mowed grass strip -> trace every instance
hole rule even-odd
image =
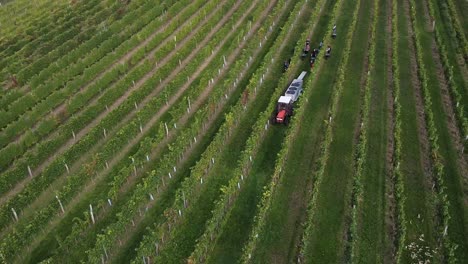
[[[428,48],[423,50],[423,60],[424,64],[418,66],[426,68],[426,73],[427,82],[430,93],[423,96],[430,98],[432,102],[431,107],[438,137],[436,141],[439,145],[438,151],[444,164],[445,184],[442,188],[446,187],[446,194],[448,195],[450,216],[448,233],[453,242],[458,245],[456,252],[456,258],[463,263],[468,262],[468,211],[466,207],[462,182],[463,178],[462,173],[465,169],[459,167],[460,163],[457,162],[458,154],[454,145],[455,140],[452,136],[449,128],[447,124],[447,114],[444,108],[439,80],[433,53],[439,51],[433,51],[431,48],[434,35],[428,28],[430,21],[426,21],[426,17],[423,12],[424,8],[423,6],[424,2],[415,1],[416,5],[415,7],[417,18],[415,26],[419,33],[418,37],[422,46]],[[443,232],[444,227],[440,227],[438,232]]]
[[[312,229],[309,237],[303,238],[309,240],[310,244],[305,256],[307,263],[338,263],[348,258],[345,249],[347,247],[346,232],[351,211],[350,198],[355,167],[354,154],[356,150],[356,137],[355,133],[358,128],[361,97],[361,81],[366,59],[367,49],[363,48],[368,46],[369,30],[372,13],[372,1],[361,1],[361,5],[356,7],[359,11],[355,28],[349,28],[352,32],[352,39],[343,39],[339,37],[334,41],[341,41],[345,43],[351,42],[348,64],[344,66],[345,75],[341,93],[337,102],[336,113],[332,113],[333,119],[330,119],[331,133],[331,142],[329,146],[328,156],[320,184],[314,187],[314,192],[318,192],[313,209],[311,223]],[[350,15],[348,24],[352,24],[352,19]]]
[[[306,177],[314,168],[314,156],[319,154],[319,143],[322,136],[323,125],[326,118],[328,106],[333,89],[332,88],[335,76],[330,69],[337,68],[343,51],[343,43],[324,43],[325,46],[331,44],[333,48],[332,57],[327,61],[322,61],[321,68],[317,74],[317,80],[308,80],[313,85],[306,84],[306,89],[311,89],[311,97],[300,99],[309,101],[306,105],[304,118],[295,120],[292,122],[300,122],[300,129],[293,143],[283,175],[278,185],[277,190],[273,195],[271,208],[266,217],[265,230],[261,235],[256,250],[252,256],[252,263],[265,261],[275,263],[294,261],[297,253],[298,238],[301,236],[302,230],[301,224],[306,208],[308,192],[312,179]],[[316,47],[321,39],[328,39],[327,25],[332,22],[333,15],[330,11],[334,9],[335,2],[331,1],[326,4],[322,15],[317,25],[317,31],[313,36],[320,36],[312,41],[312,48]],[[347,22],[344,16],[340,16],[337,22],[340,34],[346,35],[344,29]],[[350,5],[345,4],[338,13],[352,9]],[[323,48],[320,57],[325,53]]]
[[[277,155],[281,148],[284,137],[287,129],[281,125],[269,126],[268,131],[262,143],[257,155],[253,158],[253,164],[248,176],[245,180],[245,185],[237,198],[225,224],[221,234],[217,240],[213,252],[208,258],[208,263],[237,263],[242,255],[242,246],[248,241],[249,237],[257,210],[257,204],[261,202],[262,193],[271,176],[274,172]],[[307,26],[312,26],[314,23],[305,23],[302,20],[298,27],[295,27],[291,35],[295,39],[292,41],[289,37],[282,50],[281,58],[287,58],[291,56],[290,50],[298,43],[296,37],[300,35],[304,30],[308,30]],[[294,78],[299,74],[298,70],[304,68],[304,61],[297,65],[298,67],[288,69],[288,71],[295,71]],[[312,10],[310,2],[300,11],[306,13],[305,18],[306,20]],[[278,79],[276,77],[265,80],[269,86],[276,86]],[[280,67],[276,67],[275,71],[277,76],[280,76]],[[312,4],[317,8],[315,0]],[[296,56],[293,60],[300,60]],[[302,41],[299,45],[302,47]],[[278,88],[283,90],[283,87]]]
[[[415,247],[410,248],[409,245],[419,246],[427,246],[434,250],[436,249],[436,240],[434,232],[435,229],[433,219],[434,213],[432,203],[433,196],[425,187],[428,179],[425,179],[422,157],[421,137],[418,126],[425,126],[425,122],[418,124],[418,115],[416,105],[416,92],[413,86],[416,81],[411,78],[419,78],[412,71],[412,63],[411,56],[416,56],[415,54],[411,54],[412,50],[410,45],[413,45],[408,29],[410,23],[404,8],[404,1],[397,0],[397,8],[399,40],[398,47],[398,59],[400,71],[400,96],[398,99],[401,105],[401,163],[399,164],[404,188],[404,210],[406,221],[406,236],[404,239],[404,244],[399,246],[402,251],[399,253],[403,262],[411,261],[411,252]],[[425,242],[418,240],[422,235]]]
[[[388,87],[390,85],[387,73],[389,65],[388,56],[389,39],[386,27],[388,18],[392,14],[388,14],[388,8],[389,2],[385,0],[376,1],[379,8],[376,27],[375,50],[375,59],[374,68],[369,72],[372,76],[372,80],[370,84],[370,101],[367,138],[367,146],[365,150],[365,163],[362,176],[362,200],[358,201],[360,206],[357,207],[357,228],[356,255],[354,260],[358,263],[383,263],[384,259],[385,249],[389,247],[385,225],[386,204],[385,187],[388,170],[387,166],[391,165],[386,162],[388,131],[388,125],[387,121],[389,117],[388,106]]]
[[[183,220],[178,224],[175,232],[173,232],[169,242],[164,247],[156,258],[155,262],[172,263],[177,263],[188,257],[193,250],[196,244],[196,239],[203,233],[206,221],[211,217],[211,211],[214,206],[214,201],[218,198],[221,193],[221,186],[227,184],[230,178],[234,177],[233,173],[237,166],[239,157],[244,149],[245,142],[250,135],[252,130],[252,125],[257,121],[256,117],[264,110],[270,99],[269,96],[276,87],[274,83],[282,76],[278,73],[270,82],[266,82],[265,89],[259,90],[254,104],[247,108],[247,113],[242,113],[241,122],[232,133],[233,137],[227,141],[227,145],[223,154],[215,158],[214,168],[209,173],[209,178],[204,177],[203,189],[200,196],[196,200],[186,197],[188,201],[192,200],[193,205],[184,212]],[[284,20],[288,17],[283,17]]]

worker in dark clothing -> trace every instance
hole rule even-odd
[[[289,67],[291,60],[292,59],[288,59],[290,60],[284,61],[284,72],[286,72],[286,71]]]
[[[311,54],[311,61],[315,61],[317,54],[317,49],[313,49],[313,50]]]
[[[305,46],[301,55],[301,57],[302,59],[306,57],[310,49],[310,39],[307,39],[306,42]]]
[[[326,50],[325,57],[327,59],[330,57],[331,53],[331,48],[329,45]]]

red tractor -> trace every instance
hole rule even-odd
[[[286,90],[284,95],[279,98],[277,105],[272,117],[272,122],[282,124],[288,125],[290,118],[293,114],[293,105],[298,99],[301,93],[302,93],[303,79],[307,72],[303,71],[298,78],[293,80]]]

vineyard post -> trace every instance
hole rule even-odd
[[[64,165],[66,169],[68,174],[70,173],[70,171],[68,165],[65,163]]]
[[[95,220],[93,210],[93,208],[91,204],[89,205],[91,218],[93,224],[95,224]]]
[[[165,124],[164,122],[166,132],[166,136],[168,136],[168,129],[166,121]]]
[[[33,176],[30,166],[29,165],[27,166],[28,172],[30,177],[32,178]]]
[[[186,202],[185,194],[182,190],[182,195],[184,206],[185,209],[187,207]]]
[[[109,258],[108,255],[106,248],[103,246],[103,248],[106,258],[106,260]]]
[[[107,199],[109,206],[112,206],[112,202],[110,198]]]
[[[76,140],[76,136],[74,131],[72,131],[72,135],[74,140]]]
[[[56,198],[60,206],[62,213],[65,213],[64,208],[61,201],[58,196],[57,194],[56,197]]]
[[[17,223],[18,221],[18,216],[14,208],[11,208],[13,215],[16,221]]]

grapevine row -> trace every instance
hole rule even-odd
[[[136,205],[146,202],[148,198],[148,194],[152,190],[157,190],[158,194],[164,189],[166,184],[164,178],[169,177],[166,181],[170,181],[172,177],[170,173],[176,173],[175,167],[173,168],[171,164],[179,164],[185,153],[192,143],[188,144],[189,141],[192,142],[191,138],[199,138],[199,133],[204,133],[199,131],[204,126],[201,120],[197,122],[193,122],[192,125],[178,136],[179,140],[170,145],[170,152],[163,157],[158,168],[158,176],[156,176],[154,171],[144,180],[145,184],[137,187],[136,193],[127,203],[125,210],[122,210],[118,222],[108,227],[108,230],[113,230],[115,231],[105,233],[111,233],[113,237],[123,232],[123,228],[127,225],[137,212]],[[207,116],[211,109],[211,102],[202,109],[197,112],[195,116],[201,116],[202,121],[205,117],[211,119]],[[241,70],[244,62],[249,60],[249,56],[242,56],[236,66],[236,71],[229,74],[237,72]],[[113,241],[114,239],[108,237],[104,240],[100,240],[99,244],[105,244],[107,250],[111,246],[108,241]],[[223,101],[219,102],[220,95],[214,94],[210,97],[214,104],[218,100],[218,105],[224,103]],[[96,257],[101,254],[100,246],[96,246],[93,253]],[[257,47],[257,42],[252,41],[251,49]],[[141,156],[140,163],[144,163],[144,158]],[[221,86],[216,91],[222,92]],[[161,173],[169,171],[169,174]],[[260,11],[263,9],[259,8],[256,10]],[[210,83],[218,82],[214,80]],[[210,119],[207,123],[211,123]],[[242,37],[242,34],[237,35]],[[261,39],[260,37],[255,40]]]
[[[8,65],[5,70],[15,74],[15,78],[18,82],[17,85],[24,86],[31,77],[65,54],[77,46],[82,42],[87,40],[96,34],[96,26],[100,23],[108,18],[111,13],[117,9],[118,5],[114,4],[108,8],[103,9],[98,1],[90,1],[69,12],[63,17],[63,21],[55,21],[48,26],[42,27],[40,31],[36,33],[39,37],[35,39],[10,56],[4,58],[3,64]],[[81,29],[88,20],[95,22],[85,30]],[[82,17],[87,17],[84,21]]]
[[[466,61],[468,57],[468,41],[467,43],[466,37],[463,30],[463,25],[460,21],[457,13],[455,5],[452,0],[448,0],[446,1],[450,14],[450,18],[452,21],[453,26],[455,30],[456,36],[461,47],[460,48],[461,51],[465,60]]]
[[[41,177],[35,177],[21,193],[2,206],[2,224],[9,218],[8,208],[21,208],[31,201],[32,198],[38,195],[39,191],[48,186],[51,181],[66,172],[66,162],[77,160],[81,157],[83,152],[94,146],[96,142],[102,141],[106,136],[103,130],[121,122],[125,113],[135,109],[134,102],[142,102],[143,99],[148,100],[155,96],[149,105],[153,110],[153,112],[147,111],[138,113],[133,122],[128,121],[128,124],[118,134],[114,141],[106,144],[108,147],[103,149],[100,154],[95,156],[99,158],[95,166],[104,166],[107,161],[112,159],[118,151],[119,147],[130,139],[134,135],[131,131],[139,132],[139,125],[144,123],[144,121],[150,119],[156,109],[165,103],[164,98],[154,93],[154,86],[160,82],[160,75],[156,74],[149,79],[140,90],[135,92],[114,111],[110,113],[95,127],[84,137],[61,156],[56,158],[44,171]],[[206,33],[210,29],[206,27],[200,32],[197,32],[196,37],[190,41],[184,49],[179,50],[181,58],[187,52],[193,52],[190,47],[204,38],[207,42]],[[168,96],[176,92],[177,87],[168,85],[165,90]],[[163,66],[169,71],[177,66],[177,58],[173,58],[173,63]],[[195,61],[191,66],[186,67],[186,70],[196,71]],[[159,85],[161,88],[169,83],[168,78],[163,83]],[[214,18],[221,19],[222,13],[218,12]],[[192,55],[185,58],[184,65],[191,57]],[[180,78],[175,81],[185,80],[187,78]],[[153,93],[151,97],[147,97],[149,93]],[[87,177],[81,177],[82,182]],[[198,63],[202,58],[195,60]],[[123,90],[128,86],[123,86]]]
[[[114,102],[124,94],[129,94],[135,87],[132,83],[144,76],[154,67],[158,67],[161,76],[167,76],[170,72],[172,68],[176,67],[179,58],[183,58],[184,52],[188,52],[189,48],[180,51],[181,55],[178,58],[170,57],[174,52],[166,54],[172,45],[171,43],[165,43],[165,46],[157,51],[156,58],[166,55],[172,60],[167,63],[159,65],[156,59],[149,59],[131,71],[114,86],[100,97],[96,104],[94,104],[90,107],[85,109],[84,113],[75,116],[71,118],[70,122],[61,127],[61,133],[53,137],[49,140],[40,144],[33,153],[28,153],[21,159],[21,163],[17,162],[14,169],[8,172],[5,176],[4,181],[14,181],[26,177],[28,163],[32,167],[38,166],[44,160],[53,153],[56,155],[62,152],[56,150],[64,143],[81,139],[80,134],[77,134],[76,138],[69,138],[80,130],[84,131],[84,127],[89,126],[88,123],[92,121],[95,124],[106,124],[104,127],[108,130],[117,123],[102,122],[106,109],[112,114],[117,106],[106,107]],[[127,106],[123,109],[121,104],[118,109],[120,112],[116,113],[120,118],[131,110],[132,102],[140,102],[144,95],[152,91],[152,87],[147,86],[143,95],[135,95],[135,97],[130,96]],[[104,89],[107,81],[99,82],[87,90],[96,91]],[[110,77],[118,78],[119,67],[112,72]],[[82,99],[79,96],[76,100],[71,102],[74,107],[85,102],[76,102]],[[79,157],[90,148],[82,148],[80,152],[74,157]],[[157,71],[153,70],[152,75],[158,75]],[[183,33],[189,29],[185,29],[178,33]],[[196,43],[196,39],[188,43]],[[135,56],[144,56],[142,53]],[[0,186],[10,187],[6,184]],[[128,89],[129,85],[133,88]]]
[[[358,147],[357,148],[356,167],[353,186],[354,197],[352,198],[353,204],[357,204],[357,209],[353,208],[352,212],[351,235],[352,239],[351,250],[351,258],[352,260],[356,259],[358,249],[356,243],[361,239],[358,235],[357,224],[358,226],[358,211],[360,209],[363,198],[362,184],[363,171],[367,164],[369,156],[367,151],[368,141],[368,134],[370,109],[371,93],[371,85],[374,79],[375,53],[376,44],[375,43],[376,31],[379,9],[378,1],[374,0],[373,17],[370,34],[368,58],[369,62],[368,69],[368,74],[364,89],[364,103],[360,115],[362,116]]]
[[[83,92],[79,93],[68,100],[68,105],[64,114],[60,114],[62,119],[74,114],[76,119],[77,111],[81,109],[88,104],[89,100],[98,93],[102,93],[108,90],[111,83],[118,81],[121,75],[132,70],[133,75],[125,77],[121,83],[126,82],[131,82],[147,73],[151,68],[141,66],[142,62],[135,68],[128,66],[129,62],[143,59],[146,51],[152,49],[154,45],[158,45],[160,39],[165,39],[162,47],[158,46],[157,57],[166,55],[173,45],[166,39],[172,31],[168,29],[154,37],[150,43],[140,50],[124,65],[117,65],[109,72],[99,80],[89,87],[85,87]],[[59,120],[53,115],[37,124],[36,123],[38,133],[29,132],[23,139],[15,145],[9,145],[10,148],[17,149],[17,151],[12,151],[2,150],[6,157],[11,157],[11,159],[24,153],[27,147],[33,144],[39,140],[41,136],[44,136],[59,125]],[[8,136],[2,139],[6,142],[12,137],[16,136],[14,131],[22,131],[28,128],[35,123],[35,120],[40,120],[42,114],[50,111],[50,107],[59,104],[63,104],[62,102],[68,95],[63,91],[58,93],[57,102],[44,102],[44,107],[31,113],[31,115],[20,119],[20,122],[7,128],[6,132],[11,131]],[[122,56],[132,48],[138,44],[141,35],[148,36],[152,31],[155,26],[161,26],[163,22],[159,20],[155,20],[151,25],[138,35],[135,35],[121,46],[116,52],[111,54],[101,63],[96,65],[100,70],[92,70],[97,72],[105,70],[113,60]],[[75,126],[71,130],[63,126],[61,131],[66,130],[68,135],[79,131],[88,124],[82,121],[77,123],[80,126]],[[68,86],[66,90],[69,93],[76,91],[83,83],[79,78]],[[175,37],[179,36],[191,29],[187,25],[180,29]],[[185,6],[183,2],[179,2],[174,8],[174,12],[178,11],[181,7]],[[105,106],[109,104],[109,100],[99,108],[100,113],[105,110]],[[181,18],[186,19],[190,14],[184,12]],[[176,21],[168,25],[172,28],[176,28]],[[193,10],[194,6],[190,6],[193,7],[187,11]],[[10,160],[5,158],[5,162]],[[209,4],[210,8],[214,6]],[[172,7],[169,11],[173,11]],[[201,18],[201,15],[196,18]]]
[[[405,188],[403,174],[400,167],[400,163],[402,160],[402,142],[401,138],[402,130],[402,106],[398,99],[401,98],[400,75],[399,65],[400,65],[398,40],[399,36],[398,29],[398,5],[397,1],[392,1],[392,40],[393,54],[395,54],[392,61],[393,79],[393,85],[395,93],[394,108],[395,123],[394,134],[395,149],[394,154],[394,175],[396,192],[397,214],[397,221],[396,226],[398,231],[397,236],[397,252],[396,259],[397,263],[401,263],[406,237],[407,222],[405,212]]]
[[[419,28],[416,26],[418,20],[415,8],[416,4],[414,0],[410,0],[411,7],[410,12],[413,31],[415,32],[414,39],[416,48],[418,67],[418,76],[421,82],[423,89],[422,89],[426,119],[432,151],[431,157],[434,165],[435,175],[438,194],[438,199],[442,207],[442,218],[443,226],[440,227],[440,231],[443,232],[444,227],[448,227],[450,217],[448,197],[446,193],[447,187],[444,179],[446,176],[444,170],[444,165],[442,161],[442,157],[439,150],[439,144],[438,140],[439,136],[434,118],[434,114],[432,110],[432,101],[428,84],[427,70],[423,60],[423,48],[421,45],[421,40]],[[449,263],[455,263],[454,253],[456,246],[455,248],[448,235],[442,237],[447,255]]]
[[[336,116],[339,100],[341,96],[345,79],[345,69],[348,64],[348,61],[352,44],[353,35],[355,31],[359,12],[360,0],[355,4],[356,7],[353,13],[351,24],[345,38],[344,38],[346,42],[343,56],[339,65],[337,81],[334,89],[332,93],[331,105],[329,111],[330,114],[324,137],[321,148],[322,153],[320,159],[318,172],[316,172],[316,177],[314,185],[314,191],[310,202],[308,206],[306,225],[302,241],[302,245],[300,253],[306,262],[312,261],[308,258],[310,250],[310,240],[314,227],[313,221],[315,214],[317,200],[320,193],[320,187],[324,177],[326,167],[329,157],[330,146],[333,139],[333,120]],[[331,32],[333,23],[330,23],[327,32]]]
[[[222,197],[216,202],[216,206],[212,213],[212,217],[206,225],[205,231],[201,238],[199,238],[194,251],[189,258],[193,263],[206,261],[216,242],[229,217],[232,208],[244,186],[243,182],[249,179],[249,174],[252,164],[252,157],[255,157],[266,135],[269,123],[264,122],[271,117],[271,109],[275,107],[277,99],[283,90],[283,85],[287,83],[288,79],[285,75],[280,81],[277,89],[273,95],[266,110],[262,112],[253,127],[253,131],[247,142],[241,158],[239,159],[237,168],[233,174],[237,176],[230,180],[228,186],[223,189]],[[297,24],[299,17],[297,17],[291,22],[285,24],[289,27],[281,33],[266,58],[272,57],[275,60],[279,60],[278,55],[273,56],[274,53],[279,54],[278,51],[283,42],[291,33],[293,28]],[[272,76],[269,73],[271,62],[267,58],[257,70],[257,76],[266,71],[265,80]],[[295,13],[303,8],[303,2],[297,2],[295,10],[291,13]],[[237,113],[241,111],[241,105],[238,105],[239,109],[233,108],[232,113]],[[296,68],[294,63],[288,68]],[[314,21],[314,15],[312,15],[312,21]]]
[[[164,138],[164,128],[162,132],[161,129],[155,137],[152,136],[152,133],[149,134],[151,135],[145,138],[145,139],[141,141],[141,147],[136,154],[131,156],[133,160],[131,164],[125,165],[128,167],[126,167],[119,172],[119,175],[121,175],[126,178],[128,174],[124,172],[128,168],[135,168],[135,174],[136,172],[136,167],[137,167],[143,166],[143,163],[146,163],[148,159],[150,161],[149,156],[154,156],[153,154],[149,155],[148,152],[152,148],[151,145],[164,145],[167,143],[161,142],[157,142],[161,139]],[[176,108],[181,109],[186,109],[186,103],[182,102]],[[205,87],[206,86],[200,84],[198,89],[194,89],[194,90],[198,90],[201,92]],[[207,79],[210,75],[211,71],[207,71],[205,75],[207,76],[201,78],[203,79]],[[212,65],[211,68],[212,72],[215,72],[215,67],[219,67],[219,63],[217,65]],[[110,196],[112,200],[112,201],[116,201],[114,196]],[[103,195],[102,201],[105,206],[105,200]],[[192,94],[191,97],[196,97],[196,94]],[[155,129],[156,128],[160,126],[154,125]],[[146,154],[146,158],[147,160],[144,159],[145,155],[143,154]],[[211,50],[207,49],[205,50],[208,52]],[[76,227],[73,231],[77,231]],[[223,64],[223,61],[219,62]],[[178,116],[174,116],[175,119]],[[153,160],[153,157],[150,159]],[[172,105],[172,103],[169,104]],[[198,124],[200,124],[199,121]],[[204,81],[203,84],[205,83]],[[184,112],[186,111],[181,111]],[[161,125],[163,124],[162,122]],[[179,125],[178,128],[179,130]],[[171,137],[173,136],[168,136]],[[140,158],[141,155],[141,160]]]
[[[455,77],[452,64],[451,63],[448,56],[448,52],[442,36],[441,30],[439,24],[436,24],[434,29],[435,31],[435,38],[437,45],[439,48],[445,74],[446,74],[448,83],[451,89],[450,90],[454,102],[456,102],[454,106],[454,112],[456,112],[457,119],[459,127],[461,132],[464,137],[462,139],[465,143],[465,147],[468,147],[466,143],[468,143],[465,137],[468,136],[468,119],[465,115],[465,106],[463,102],[462,94],[459,85],[455,82],[454,77]],[[433,1],[428,1],[429,9],[431,17],[434,18],[436,17],[435,12],[436,8],[434,5]]]
[[[310,84],[306,82],[303,95],[301,95],[303,99],[299,101],[296,107],[295,115],[292,118],[292,125],[282,145],[280,152],[278,153],[278,157],[282,157],[281,159],[277,160],[272,178],[269,184],[263,193],[262,198],[258,206],[258,211],[254,220],[254,225],[250,233],[248,242],[244,246],[243,251],[242,262],[247,263],[251,262],[251,258],[254,253],[263,233],[267,231],[265,229],[268,213],[270,211],[284,172],[282,170],[288,160],[289,154],[291,150],[291,146],[297,135],[300,128],[300,122],[305,114],[305,108],[308,103],[308,99],[312,91]],[[318,76],[318,72],[323,62],[319,56],[316,61],[314,67],[309,76],[309,80],[315,80]],[[333,23],[333,19],[337,14],[338,10],[342,3],[340,0],[334,4],[331,14],[331,18],[327,26],[330,30]],[[321,9],[322,9],[325,1],[322,1],[316,5],[322,8],[315,8],[312,17],[317,20]],[[308,32],[304,32],[299,39],[306,39],[308,36]],[[326,37],[324,42],[330,41],[330,37]]]
[[[61,198],[63,203],[66,204],[68,199],[66,198],[70,196],[70,191],[76,190],[84,179],[86,178],[86,171],[83,171],[77,175],[71,176],[68,180],[69,184],[63,188],[65,190],[59,195]],[[118,134],[128,138],[135,134],[131,132],[130,134],[131,130],[138,131],[138,125],[133,122],[127,126],[128,130],[124,130],[122,134]],[[38,215],[45,215],[49,214],[54,211],[56,211],[55,206],[50,206],[45,209],[40,211]],[[108,146],[116,148],[115,147],[119,141],[123,143],[127,140],[121,139],[116,138],[114,143],[109,143]],[[104,153],[108,156],[116,152],[112,150],[111,152],[112,148]],[[104,163],[104,159],[99,159],[97,165],[102,166]],[[145,114],[148,119],[151,115],[151,113],[146,112]],[[213,38],[212,42],[216,43],[217,38]],[[210,51],[209,46],[207,46],[205,50]],[[160,105],[164,104],[164,101],[158,104]],[[141,118],[143,122],[143,117],[141,117]],[[101,155],[100,158],[105,155]],[[152,106],[152,104],[149,105]]]
[[[34,77],[30,83],[32,92],[25,95],[11,104],[7,112],[0,112],[1,121],[0,127],[4,127],[11,122],[17,119],[31,108],[50,96],[55,91],[64,87],[70,79],[78,75],[90,78],[86,75],[94,74],[88,70],[85,74],[86,68],[94,64],[107,54],[111,52],[122,42],[131,36],[144,26],[159,16],[162,8],[161,6],[154,6],[151,2],[136,10],[128,14],[124,18],[104,29],[101,34],[96,35],[85,44],[92,44],[85,52],[79,48],[83,48],[87,45],[82,45],[77,49],[67,55],[62,57],[59,62],[50,65],[45,71],[50,74],[51,79],[44,83],[36,83]],[[78,61],[76,59],[81,58],[83,53],[87,54],[86,57]],[[135,25],[128,27],[130,21],[134,21]],[[75,56],[75,60],[69,60],[71,56]],[[68,66],[56,69],[64,64]],[[77,61],[76,63],[69,63],[72,61]],[[119,34],[120,30],[123,33]]]

